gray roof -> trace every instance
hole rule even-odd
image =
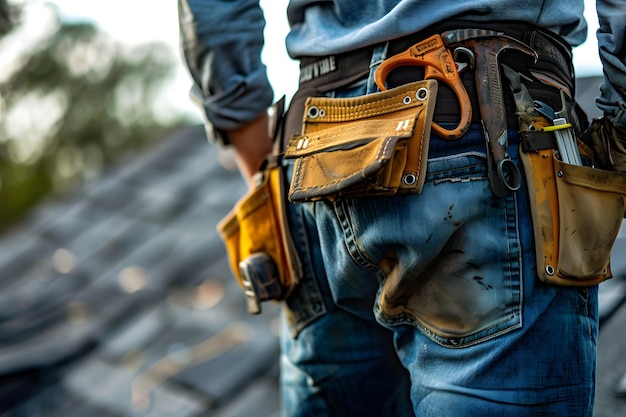
[[[274,323],[278,306],[265,306],[266,315],[248,316],[242,294],[228,270],[225,253],[214,226],[246,189],[238,173],[222,168],[200,125],[176,131],[167,141],[140,158],[128,161],[74,193],[39,206],[22,225],[0,239],[0,376],[0,411],[14,408],[12,416],[197,416],[208,410],[218,410],[224,416],[270,416],[277,410],[276,387],[278,345]]]
[[[238,173],[221,167],[215,147],[208,144],[202,126],[191,126],[175,132],[166,141],[138,158],[126,161],[71,194],[51,199],[35,209],[26,220],[0,239],[0,416],[9,409],[12,416],[116,416],[176,416],[261,417],[278,415],[277,364],[278,355],[277,324],[278,305],[266,304],[262,316],[248,316],[242,293],[228,270],[225,252],[214,227],[246,189]],[[626,307],[622,307],[626,286],[626,260],[615,256],[614,269],[618,276],[603,286],[602,331],[600,337],[598,416],[613,416],[626,411],[626,404],[612,392],[626,369],[623,353],[626,339],[618,329],[626,323]],[[578,82],[583,104],[592,102],[600,79],[592,78]],[[626,236],[622,236],[615,250],[626,254]]]

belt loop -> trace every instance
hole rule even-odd
[[[370,94],[379,91],[374,79],[374,74],[379,65],[387,58],[388,50],[389,46],[389,42],[385,42],[381,44],[374,47],[371,58],[369,68],[370,70],[367,82],[367,94]]]

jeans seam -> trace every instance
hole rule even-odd
[[[371,272],[375,273],[380,277],[384,275],[380,267],[370,259],[365,254],[359,246],[356,234],[352,228],[352,223],[349,219],[343,204],[348,204],[346,200],[342,200],[334,204],[336,216],[341,227],[344,242],[347,251],[353,261],[358,265]]]
[[[298,243],[296,246],[296,251],[302,265],[303,274],[300,281],[291,296],[284,305],[285,307],[298,312],[291,328],[291,337],[296,338],[298,334],[312,322],[325,314],[327,310],[323,297],[315,276],[315,271],[313,265],[312,253],[310,249],[305,217],[302,208],[298,208],[291,212],[290,216],[293,224],[291,225],[293,240]],[[292,306],[293,303],[297,304]]]

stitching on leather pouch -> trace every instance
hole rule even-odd
[[[338,115],[331,115],[327,113],[327,116],[325,116],[323,122],[333,122],[350,121],[343,118],[345,118],[357,120],[366,117],[371,117],[392,112],[401,110],[405,108],[417,107],[418,105],[422,105],[422,103],[416,103],[413,106],[409,105],[402,105],[398,106],[397,103],[392,103],[390,104],[380,105],[375,108],[367,108],[360,111],[356,110],[351,112]]]
[[[381,149],[379,152],[379,154],[375,160],[382,161],[382,154],[383,156],[386,152],[386,151],[390,145],[392,137],[387,137],[385,140],[386,143],[385,144]]]
[[[301,160],[297,160],[296,163],[294,177],[294,189],[300,189],[301,178],[302,168],[302,164],[305,163]]]
[[[424,145],[422,141],[422,146],[419,147],[418,162],[422,161],[423,154],[424,150]],[[417,166],[416,174],[417,178],[420,178],[422,163],[418,163]],[[425,123],[422,123],[422,128],[420,132],[419,132],[424,140],[428,138],[424,138],[424,134],[426,129],[426,127]],[[418,121],[421,115],[421,111],[420,113],[418,113],[416,117],[416,121],[415,125],[420,125],[417,121]],[[412,137],[414,137],[416,132],[415,131]],[[415,130],[415,126],[414,127]]]
[[[426,101],[413,101],[409,104],[405,104],[396,102],[401,94],[399,93],[394,96],[382,99],[375,103],[391,103],[379,105],[373,108],[367,106],[373,106],[374,103],[364,103],[348,107],[355,110],[337,115],[328,113],[337,109],[344,109],[347,108],[338,103],[324,102],[327,100],[311,101],[311,104],[320,107],[324,107],[328,110],[323,122],[349,121],[341,118],[357,118],[369,117],[409,108],[421,106],[425,105]],[[418,90],[412,89],[403,93],[405,94],[413,94]],[[315,120],[307,117],[307,121]],[[362,110],[357,110],[362,107],[367,107]]]

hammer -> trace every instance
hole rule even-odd
[[[500,71],[499,55],[504,51],[511,50],[520,52],[532,58],[536,62],[538,58],[537,54],[533,49],[514,38],[504,35],[500,32],[478,29],[461,29],[444,32],[441,37],[449,48],[456,48],[460,52],[469,51],[473,54],[475,79],[480,112],[488,147],[487,151],[490,185],[495,195],[502,198],[509,192],[517,191],[521,183],[521,175],[519,169],[510,158],[507,151],[508,141],[506,113]]]

